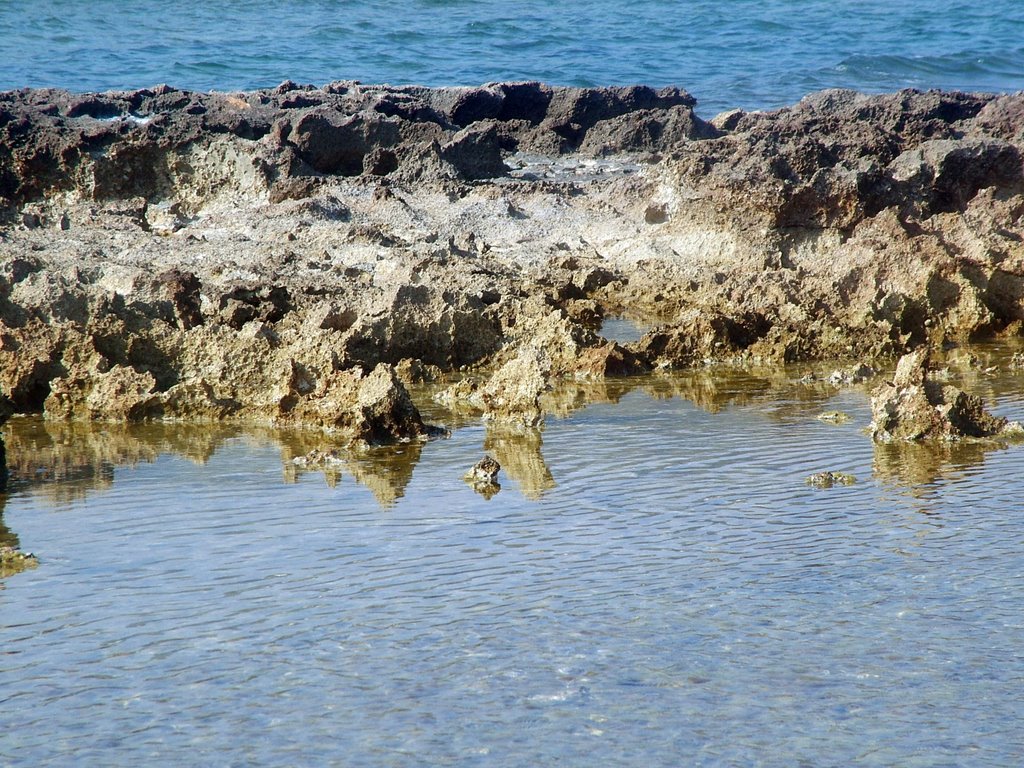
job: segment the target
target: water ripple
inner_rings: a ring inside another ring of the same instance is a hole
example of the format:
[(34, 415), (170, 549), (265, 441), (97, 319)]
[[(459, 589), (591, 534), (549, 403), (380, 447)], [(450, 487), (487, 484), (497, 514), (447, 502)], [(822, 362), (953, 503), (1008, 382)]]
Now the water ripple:
[(474, 84), (503, 79), (539, 79), (558, 84), (589, 86), (640, 82), (688, 87), (700, 100), (700, 111), (709, 116), (727, 107), (764, 108), (795, 102), (810, 90), (840, 86), (870, 91), (915, 87), (1014, 91), (1022, 88), (1024, 16), (1018, 4), (1007, 0), (981, 5), (963, 0), (934, 0), (924, 14), (917, 4), (896, 5), (880, 0), (845, 1), (806, 0), (797, 16), (786, 0), (665, 3), (635, 2), (626, 14), (613, 0), (594, 0), (584, 8), (529, 1), (514, 6), (489, 0), (466, 5), (419, 0), (405, 5), (398, 15), (391, 4), (327, 0), (209, 4), (183, 0), (172, 11), (153, 1), (73, 3), (67, 0), (42, 0), (32, 4), (0, 4), (0, 88), (57, 85), (77, 90), (144, 87), (163, 82), (202, 90), (268, 87), (287, 79), (321, 84), (339, 79), (436, 85)]
[[(699, 372), (670, 382), (647, 382), (618, 399), (549, 421), (541, 435), (514, 438), (473, 425), (424, 448), (400, 495), (380, 506), (365, 483), (382, 465), (380, 456), (344, 470), (335, 488), (309, 473), (282, 484), (283, 448), (272, 439), (225, 434), (203, 464), (152, 446), (191, 443), (159, 432), (118, 454), (150, 458), (88, 477), (94, 456), (68, 475), (84, 493), (55, 497), (52, 484), (16, 484), (2, 519), (42, 564), (6, 581), (0, 599), (1, 761), (52, 764), (224, 763), (395, 765), (645, 764), (1013, 764), (1020, 754), (1024, 629), (1024, 558), (1017, 534), (1024, 519), (1016, 481), (1024, 469), (1021, 449), (879, 450), (860, 431), (869, 417), (864, 393), (796, 397), (789, 382), (747, 374), (708, 380)], [(487, 501), (460, 480), (488, 441), (511, 454), (501, 492)], [(1019, 378), (1009, 375), (986, 384), (1001, 414), (1024, 414)], [(807, 474), (827, 469), (856, 474), (856, 485), (817, 490), (804, 484)], [(45, 425), (15, 435), (8, 427), (9, 447), (45, 445)], [(815, 415), (833, 407), (852, 414), (848, 425), (822, 424)]]

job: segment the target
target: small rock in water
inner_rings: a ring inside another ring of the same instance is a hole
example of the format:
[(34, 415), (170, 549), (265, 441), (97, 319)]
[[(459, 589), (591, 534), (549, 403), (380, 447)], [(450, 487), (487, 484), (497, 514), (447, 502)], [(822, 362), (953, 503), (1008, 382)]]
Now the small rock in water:
[(845, 370), (839, 369), (832, 372), (828, 378), (828, 382), (832, 385), (837, 387), (846, 386), (863, 383), (876, 374), (875, 370), (863, 363), (858, 363)]
[(827, 411), (818, 415), (817, 419), (821, 421), (837, 424), (847, 423), (851, 417), (843, 411)]
[(497, 476), (501, 468), (497, 461), (490, 456), (486, 456), (478, 462), (466, 473), (465, 478), (472, 483), (477, 484), (493, 485), (497, 483)]
[(10, 576), (30, 568), (34, 568), (38, 566), (38, 559), (32, 552), (23, 552), (14, 547), (6, 546), (0, 546), (0, 577)]
[(473, 489), (489, 500), (499, 491), (501, 486), (497, 482), (497, 476), (500, 469), (499, 463), (490, 456), (485, 456), (470, 469), (464, 476), (466, 482), (472, 485)]
[(826, 471), (813, 474), (808, 477), (805, 482), (809, 485), (818, 488), (830, 488), (836, 485), (854, 485), (857, 479), (851, 474), (836, 472)]

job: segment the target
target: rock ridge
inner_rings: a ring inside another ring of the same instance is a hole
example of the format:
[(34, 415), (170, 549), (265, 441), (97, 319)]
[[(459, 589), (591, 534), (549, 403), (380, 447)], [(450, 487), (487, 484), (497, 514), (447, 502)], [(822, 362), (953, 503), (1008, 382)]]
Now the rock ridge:
[[(323, 426), (375, 443), (430, 435), (408, 395), (413, 377), (474, 376), (448, 393), (495, 421), (536, 425), (544, 419), (543, 393), (553, 378), (590, 379), (722, 362), (784, 363), (802, 360), (894, 358), (914, 349), (997, 335), (1020, 335), (1024, 322), (1024, 96), (904, 91), (880, 96), (828, 90), (774, 112), (728, 112), (707, 122), (696, 115), (694, 98), (680, 88), (564, 88), (535, 83), (496, 83), (464, 88), (392, 87), (344, 81), (319, 87), (290, 83), (249, 93), (197, 93), (165, 87), (87, 95), (49, 89), (0, 93), (0, 388), (15, 412), (42, 412), (54, 419), (250, 420)], [(641, 340), (623, 344), (600, 333), (605, 318), (629, 316), (652, 328)]]

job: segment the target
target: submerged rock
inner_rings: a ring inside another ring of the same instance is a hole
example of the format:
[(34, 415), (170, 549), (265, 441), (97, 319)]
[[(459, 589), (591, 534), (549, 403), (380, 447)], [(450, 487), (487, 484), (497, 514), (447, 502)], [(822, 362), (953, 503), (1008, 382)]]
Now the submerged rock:
[(840, 411), (826, 411), (816, 416), (819, 421), (835, 424), (843, 424), (850, 421), (851, 417), (847, 413)]
[(805, 482), (812, 487), (823, 488), (830, 488), (836, 485), (841, 485), (848, 486), (856, 484), (856, 477), (850, 474), (839, 472), (825, 471), (810, 475)]
[(13, 547), (5, 546), (0, 546), (0, 578), (10, 576), (31, 568), (38, 567), (38, 560), (34, 554), (23, 552)]
[(900, 358), (893, 381), (884, 383), (874, 391), (872, 398), (872, 437), (876, 442), (928, 440), (957, 440), (965, 438), (988, 438), (1004, 435), (1012, 435), (1019, 431), (1019, 425), (1008, 423), (1007, 419), (994, 416), (987, 411), (982, 400), (959, 389), (953, 385), (936, 380), (929, 371), (930, 355), (928, 348), (921, 348)]

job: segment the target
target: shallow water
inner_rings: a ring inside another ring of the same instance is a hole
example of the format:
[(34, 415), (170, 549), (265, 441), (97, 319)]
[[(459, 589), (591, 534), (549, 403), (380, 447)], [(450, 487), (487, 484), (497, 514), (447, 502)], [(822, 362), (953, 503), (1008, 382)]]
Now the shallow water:
[(605, 339), (623, 344), (627, 344), (639, 341), (652, 327), (648, 324), (625, 317), (608, 317), (603, 319), (599, 332)]
[[(3, 512), (4, 538), (38, 554), (41, 566), (5, 580), (0, 596), (0, 763), (57, 765), (217, 764), (472, 765), (1014, 765), (1023, 755), (1024, 546), (1020, 543), (1024, 446), (876, 448), (862, 431), (870, 418), (866, 391), (799, 382), (806, 369), (699, 372), (567, 389), (543, 432), (494, 431), (435, 409), (430, 416), (457, 426), (450, 440), (349, 456), (329, 474), (299, 470), (292, 460), (323, 439), (297, 433), (157, 426), (92, 430), (19, 418), (4, 427), (15, 481)], [(1008, 416), (1024, 418), (1021, 373), (971, 374), (962, 382)], [(460, 478), (485, 449), (502, 462), (501, 491), (487, 501)], [(825, 469), (854, 473), (858, 484), (824, 490), (807, 486), (805, 476)], [(853, 418), (841, 426), (816, 419), (823, 410), (843, 410)]]
[(321, 84), (339, 79), (435, 85), (476, 84), (497, 80), (535, 79), (556, 84), (588, 86), (633, 83), (682, 86), (699, 98), (698, 113), (708, 117), (725, 108), (764, 108), (793, 103), (808, 92), (828, 87), (847, 87), (873, 92), (906, 87), (1001, 91), (1024, 89), (1024, 6), (1016, 0), (913, 0), (899, 4), (880, 0), (682, 0), (676, 2), (596, 0), (551, 3), (528, 0), (511, 4), (494, 0), (412, 0), (396, 13), (394, 4), (373, 0), (301, 0), (210, 3), (186, 0), (171, 4), (149, 0), (37, 0), (31, 3), (0, 3), (0, 88), (55, 86), (79, 90), (146, 87), (165, 82), (181, 87), (224, 90), (273, 86), (286, 79)]

